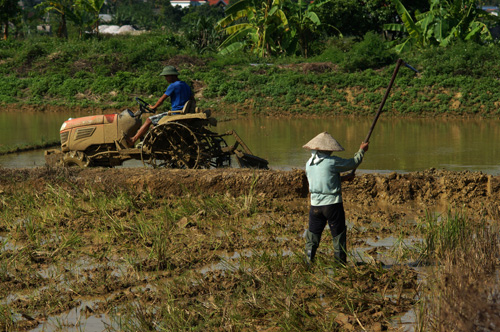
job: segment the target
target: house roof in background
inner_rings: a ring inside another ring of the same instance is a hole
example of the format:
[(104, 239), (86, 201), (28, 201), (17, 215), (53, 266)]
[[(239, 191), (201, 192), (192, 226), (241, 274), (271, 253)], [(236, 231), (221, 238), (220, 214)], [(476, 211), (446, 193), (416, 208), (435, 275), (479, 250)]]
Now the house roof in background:
[(229, 2), (229, 0), (171, 0), (171, 3), (174, 7), (175, 5), (179, 5), (182, 7), (193, 5), (200, 5), (204, 4), (208, 2), (211, 6), (220, 5), (226, 6)]
[(220, 4), (224, 6), (228, 5), (229, 1), (230, 0), (208, 0), (208, 3), (211, 5), (220, 5)]

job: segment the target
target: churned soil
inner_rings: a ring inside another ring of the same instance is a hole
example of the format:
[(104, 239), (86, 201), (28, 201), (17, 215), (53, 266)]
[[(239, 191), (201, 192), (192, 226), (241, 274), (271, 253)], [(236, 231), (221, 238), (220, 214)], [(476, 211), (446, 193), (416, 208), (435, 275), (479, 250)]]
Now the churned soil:
[[(12, 309), (33, 318), (17, 322), (17, 330), (33, 329), (50, 316), (78, 307), (81, 299), (93, 299), (92, 311), (99, 315), (114, 311), (125, 302), (141, 303), (141, 308), (153, 307), (166, 302), (175, 294), (178, 308), (190, 308), (201, 299), (242, 297), (242, 304), (227, 302), (228, 309), (247, 303), (247, 295), (237, 293), (242, 285), (255, 292), (256, 283), (245, 284), (247, 272), (229, 274), (216, 268), (225, 260), (234, 263), (247, 252), (261, 252), (274, 253), (278, 250), (301, 254), (304, 243), (302, 236), (308, 220), (308, 184), (304, 171), (299, 169), (290, 171), (238, 169), (189, 170), (137, 168), (68, 168), (47, 166), (35, 168), (0, 168), (0, 209), (13, 216), (8, 224), (0, 225), (0, 234), (10, 234), (12, 246), (2, 253), (12, 262), (0, 285), (0, 295), (16, 299), (9, 304)], [(416, 235), (416, 220), (430, 213), (466, 210), (468, 220), (500, 221), (500, 176), (492, 176), (477, 172), (458, 172), (430, 169), (422, 172), (381, 174), (359, 174), (350, 182), (343, 183), (343, 201), (350, 226), (347, 248), (369, 248), (367, 239)], [(404, 265), (385, 270), (374, 269), (367, 265), (356, 267), (356, 287), (352, 286), (349, 270), (341, 270), (336, 278), (335, 294), (355, 297), (360, 288), (373, 299), (363, 295), (354, 316), (340, 307), (335, 298), (323, 297), (320, 285), (331, 283), (331, 274), (313, 287), (303, 281), (315, 278), (300, 278), (301, 269), (291, 260), (283, 266), (300, 286), (293, 296), (308, 309), (327, 299), (337, 314), (336, 321), (345, 331), (352, 331), (358, 322), (372, 331), (390, 330), (388, 321), (395, 315), (407, 312), (416, 301), (413, 297), (418, 287), (416, 272)], [(31, 219), (18, 218), (31, 212), (22, 210), (31, 203), (17, 205), (13, 197), (35, 201), (32, 207), (44, 209), (45, 198), (50, 206), (34, 219), (40, 227), (36, 239), (51, 239), (50, 234), (60, 234), (61, 242), (32, 245), (26, 237), (23, 225)], [(181, 211), (176, 202), (205, 201), (205, 197), (218, 196), (219, 201), (234, 205), (234, 211), (224, 205), (204, 205), (172, 221), (164, 217), (164, 208)], [(141, 204), (141, 213), (139, 218), (129, 204), (118, 205), (112, 200), (103, 222), (103, 212), (84, 201), (92, 198), (105, 199), (109, 192), (110, 199), (122, 193)], [(262, 287), (285, 275), (268, 267), (252, 270)], [(51, 209), (72, 192), (75, 198), (69, 209)], [(195, 276), (204, 282), (194, 287), (195, 283), (176, 282), (174, 278), (183, 275)], [(400, 295), (398, 301), (381, 301), (377, 293), (381, 290)], [(271, 309), (260, 323), (271, 325), (280, 318)], [(328, 259), (329, 241), (321, 241), (319, 259)], [(65, 275), (60, 278), (42, 278), (43, 272), (52, 269)], [(248, 320), (259, 321), (253, 306), (241, 316)], [(156, 283), (164, 286), (142, 292), (137, 289)], [(78, 237), (77, 247), (65, 246), (65, 240)], [(257, 207), (255, 212), (244, 211), (247, 200)], [(374, 256), (389, 249), (373, 248), (366, 252)], [(56, 213), (55, 221), (44, 223), (43, 217)], [(154, 240), (163, 232), (169, 235), (167, 240)], [(34, 294), (35, 290), (46, 297), (28, 297), (23, 294)], [(145, 237), (138, 233), (135, 221), (142, 226)], [(125, 269), (130, 273), (115, 273), (115, 266)], [(61, 287), (61, 280), (71, 280), (68, 286)], [(156, 224), (157, 218), (165, 218), (165, 222)], [(52, 307), (48, 311), (47, 299), (51, 299)], [(161, 290), (169, 288), (168, 298)], [(140, 200), (154, 196), (155, 200)], [(109, 223), (108, 227), (101, 227), (101, 223)], [(214, 207), (214, 213), (205, 209)], [(403, 291), (410, 295), (401, 297)]]
[[(116, 169), (94, 168), (90, 169), (38, 167), (40, 168), (12, 169), (0, 168), (0, 191), (10, 192), (9, 186), (27, 186), (37, 190), (45, 190), (47, 184), (65, 186), (88, 186), (96, 189), (117, 190), (125, 190), (139, 194), (147, 190), (161, 197), (174, 197), (223, 194), (234, 196), (250, 195), (265, 200), (294, 201), (303, 202), (307, 206), (308, 188), (307, 179), (303, 170), (282, 171), (278, 170), (221, 169), (205, 170), (154, 169), (142, 168)], [(500, 215), (500, 207), (497, 203), (500, 199), (500, 176), (493, 176), (478, 172), (462, 171), (458, 172), (430, 169), (422, 172), (379, 174), (358, 174), (353, 181), (343, 183), (343, 196), (344, 204), (352, 219), (361, 221), (368, 214), (372, 217), (377, 214), (381, 215), (381, 221), (391, 221), (407, 215), (421, 215), (427, 211), (439, 211), (444, 212), (451, 207), (466, 210), (470, 217), (494, 219)]]

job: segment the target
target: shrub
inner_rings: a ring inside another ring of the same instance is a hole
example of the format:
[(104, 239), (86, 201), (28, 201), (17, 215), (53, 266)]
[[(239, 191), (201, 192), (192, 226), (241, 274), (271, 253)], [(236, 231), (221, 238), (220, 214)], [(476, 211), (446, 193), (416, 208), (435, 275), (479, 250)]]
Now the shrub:
[(497, 64), (500, 62), (500, 55), (497, 47), (486, 46), (471, 42), (458, 42), (446, 48), (438, 47), (423, 50), (417, 61), (418, 61), (428, 74), (433, 75), (470, 76), (478, 78), (486, 76), (491, 77), (500, 77), (500, 68)]
[(380, 68), (395, 62), (395, 56), (386, 46), (386, 45), (378, 35), (372, 32), (368, 32), (364, 37), (363, 41), (356, 44), (353, 47), (347, 54), (342, 65), (343, 68), (348, 71), (352, 71), (363, 70), (371, 68)]

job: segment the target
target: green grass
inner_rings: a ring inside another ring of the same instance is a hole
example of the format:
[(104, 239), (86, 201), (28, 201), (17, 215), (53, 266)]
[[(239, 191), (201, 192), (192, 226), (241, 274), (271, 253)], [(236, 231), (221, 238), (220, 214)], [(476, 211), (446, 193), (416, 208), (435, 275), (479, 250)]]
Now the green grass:
[[(249, 112), (263, 113), (282, 112), (323, 114), (328, 107), (338, 114), (366, 115), (376, 109), (390, 80), (397, 57), (386, 50), (375, 36), (366, 36), (364, 41), (349, 44), (346, 49), (339, 50), (339, 44), (329, 44), (323, 53), (309, 59), (299, 57), (259, 59), (243, 54), (223, 57), (215, 53), (200, 55), (187, 48), (180, 48), (173, 42), (170, 33), (153, 32), (137, 36), (117, 36), (63, 41), (56, 38), (37, 36), (19, 40), (1, 41), (0, 82), (0, 104), (57, 105), (108, 108), (121, 108), (130, 106), (132, 98), (138, 95), (154, 102), (167, 87), (158, 73), (165, 64), (175, 64), (181, 72), (181, 78), (196, 88), (203, 88), (203, 96), (198, 102), (201, 107), (217, 107), (219, 111), (231, 112), (238, 106), (245, 105)], [(500, 58), (497, 45), (482, 46), (468, 43), (459, 43), (447, 48), (432, 49), (401, 55), (402, 58), (420, 71), (419, 75), (403, 66), (400, 70), (385, 107), (385, 111), (397, 114), (431, 115), (440, 114), (495, 116), (498, 112), (496, 103), (500, 98), (500, 83), (498, 79)], [(351, 90), (354, 100), (347, 100), (341, 91)], [(310, 66), (305, 65), (328, 62), (330, 67)], [(455, 100), (460, 100), (460, 107), (449, 108)], [(373, 50), (379, 50), (376, 57), (370, 55)]]

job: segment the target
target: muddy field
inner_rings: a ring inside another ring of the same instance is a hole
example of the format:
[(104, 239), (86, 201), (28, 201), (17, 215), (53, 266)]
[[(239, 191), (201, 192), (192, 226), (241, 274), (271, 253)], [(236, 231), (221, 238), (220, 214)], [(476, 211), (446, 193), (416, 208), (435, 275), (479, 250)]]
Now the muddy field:
[[(124, 331), (204, 329), (226, 331), (334, 330), (345, 331), (378, 331), (403, 329), (405, 314), (411, 313), (420, 295), (418, 272), (409, 265), (416, 257), (412, 251), (394, 250), (394, 242), (377, 245), (387, 238), (418, 238), (417, 225), (427, 214), (466, 211), (470, 222), (483, 220), (499, 222), (500, 177), (471, 172), (452, 172), (433, 169), (405, 174), (358, 174), (354, 180), (343, 185), (344, 201), (349, 228), (348, 245), (349, 250), (364, 250), (375, 264), (358, 265), (360, 259), (350, 256), (348, 268), (332, 272), (330, 239), (323, 240), (318, 253), (317, 269), (309, 270), (301, 260), (304, 242), (302, 235), (307, 225), (308, 197), (307, 181), (303, 170), (284, 171), (228, 169), (206, 170), (157, 170), (141, 168), (119, 169), (74, 169), (41, 167), (26, 169), (0, 169), (0, 239), (4, 243), (0, 255), (0, 308), (0, 328), (7, 331), (53, 330)], [(84, 328), (100, 321), (100, 327)]]
[[(0, 184), (4, 192), (11, 186), (26, 186), (43, 191), (47, 184), (90, 186), (96, 188), (121, 189), (138, 193), (148, 190), (162, 197), (181, 197), (185, 195), (208, 194), (228, 194), (234, 196), (247, 195), (251, 192), (256, 196), (265, 200), (291, 201), (304, 202), (299, 205), (307, 205), (308, 186), (304, 171), (300, 170), (287, 171), (271, 170), (220, 169), (214, 170), (157, 170), (141, 168), (119, 169), (75, 169), (39, 168), (35, 169), (1, 169)], [(461, 208), (480, 217), (494, 217), (499, 213), (497, 203), (500, 198), (500, 176), (494, 176), (468, 171), (458, 172), (430, 169), (425, 171), (402, 174), (394, 173), (385, 175), (373, 174), (358, 174), (352, 182), (343, 182), (343, 191), (344, 203), (350, 215), (356, 215), (355, 220), (362, 220), (365, 213), (381, 215), (381, 221), (394, 219), (398, 215), (409, 213), (413, 215), (420, 214), (426, 210), (442, 212), (449, 208)]]

